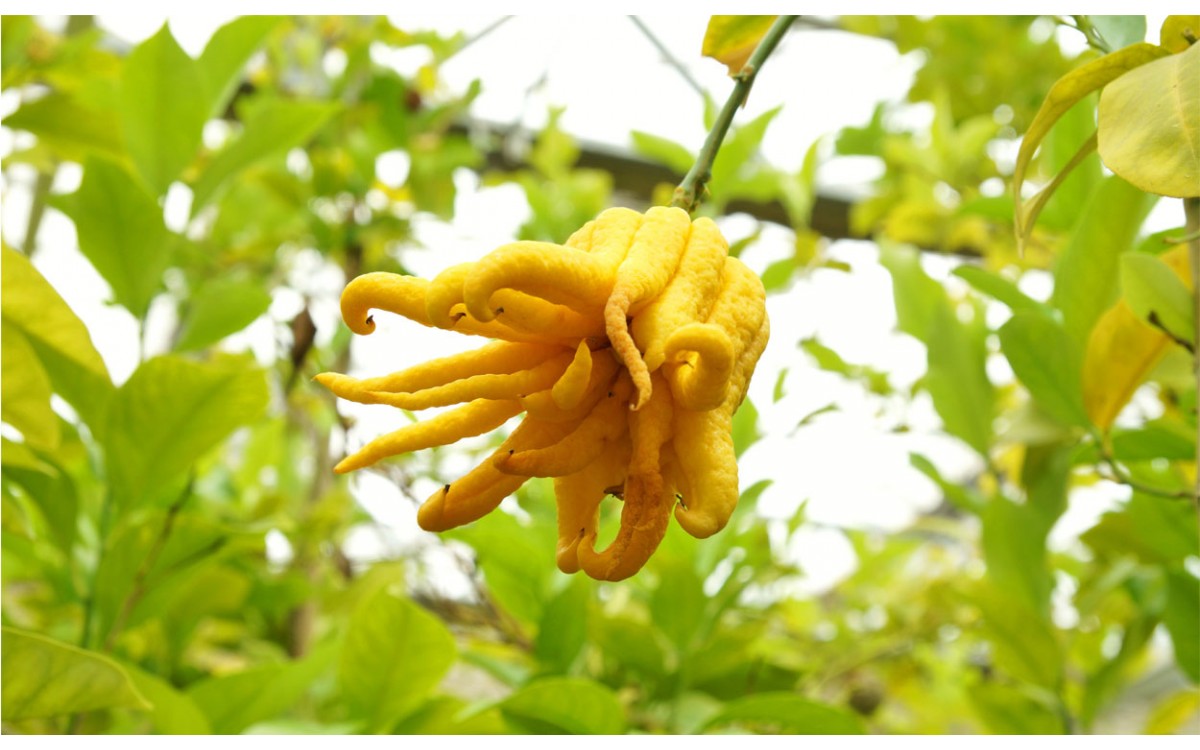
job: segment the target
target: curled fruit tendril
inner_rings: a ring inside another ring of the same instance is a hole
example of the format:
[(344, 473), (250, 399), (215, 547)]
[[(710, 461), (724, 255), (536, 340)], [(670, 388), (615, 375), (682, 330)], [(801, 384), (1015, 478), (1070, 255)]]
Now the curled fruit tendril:
[[(664, 536), (672, 513), (686, 532), (703, 539), (726, 526), (738, 499), (737, 467), (731, 432), (732, 421), (770, 334), (763, 287), (757, 275), (728, 253), (728, 245), (711, 219), (691, 219), (683, 209), (655, 207), (642, 214), (621, 207), (605, 211), (562, 244), (518, 241), (501, 247), (476, 262), (452, 266), (430, 282), (410, 276), (373, 272), (350, 281), (340, 303), (345, 323), (358, 335), (374, 331), (373, 309), (399, 314), (423, 325), (496, 339), (476, 350), (430, 361), (387, 376), (359, 380), (335, 373), (320, 374), (316, 380), (344, 399), (414, 410), (458, 404), (462, 405), (373, 440), (334, 467), (339, 474), (360, 469), (387, 458), (490, 432), (521, 413), (525, 417), (493, 454), (459, 480), (439, 488), (420, 508), (417, 521), (426, 530), (441, 531), (482, 518), (531, 477), (553, 477), (559, 517), (558, 566), (563, 571), (616, 582), (641, 570)], [(595, 550), (600, 505), (609, 494), (623, 501), (619, 532), (607, 548)]]

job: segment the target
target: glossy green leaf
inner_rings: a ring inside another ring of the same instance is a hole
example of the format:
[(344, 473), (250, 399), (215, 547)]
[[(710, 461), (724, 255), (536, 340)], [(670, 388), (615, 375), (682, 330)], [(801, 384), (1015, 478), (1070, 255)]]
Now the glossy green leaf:
[(1193, 684), (1200, 683), (1200, 580), (1184, 570), (1174, 570), (1167, 573), (1167, 603), (1163, 618), (1163, 622), (1173, 641), (1176, 663)]
[(1179, 565), (1189, 556), (1200, 554), (1200, 532), (1195, 511), (1182, 502), (1173, 502), (1135, 492), (1124, 508), (1105, 513), (1097, 524), (1082, 535), (1082, 540), (1099, 555), (1113, 557), (1132, 554), (1148, 565)]
[(971, 707), (990, 731), (995, 734), (1009, 735), (1044, 734), (1057, 734), (1063, 731), (1062, 719), (1052, 707), (1046, 705), (1045, 700), (1036, 700), (1028, 689), (995, 681), (988, 681), (969, 687), (967, 692)]
[(108, 657), (53, 640), (44, 636), (4, 626), (2, 634), (2, 653), (0, 714), (6, 722), (116, 708), (149, 709), (150, 705), (138, 691), (123, 668)]
[(1132, 247), (1141, 224), (1153, 205), (1155, 199), (1118, 178), (1112, 177), (1103, 182), (1094, 192), (1081, 213), (1055, 268), (1055, 288), (1050, 302), (1062, 312), (1064, 326), (1071, 339), (1082, 347), (1098, 318), (1116, 301), (1118, 294), (1118, 268), (1120, 255)]
[(990, 586), (979, 589), (973, 599), (982, 614), (984, 629), (994, 648), (996, 665), (1016, 678), (1041, 686), (1053, 689), (1062, 677), (1062, 652), (1052, 625), (1021, 599), (1007, 592)]
[(381, 589), (360, 604), (352, 614), (342, 647), (338, 671), (343, 694), (354, 715), (365, 719), (370, 731), (387, 732), (395, 723), (418, 707), (444, 676), (456, 659), (456, 648), (453, 636), (438, 619), (411, 601)]
[(685, 174), (691, 167), (695, 157), (686, 147), (672, 140), (635, 130), (629, 133), (635, 152), (641, 155), (664, 165), (681, 175)]
[(537, 659), (559, 673), (566, 673), (583, 648), (587, 638), (588, 608), (591, 597), (591, 582), (583, 576), (576, 576), (555, 596), (548, 601), (539, 624), (537, 636), (534, 643), (534, 653)]
[[(1025, 134), (1022, 140), (1013, 174), (1013, 192), (1018, 218), (1022, 215), (1022, 187), (1027, 169), (1038, 147), (1056, 122), (1081, 99), (1135, 68), (1169, 54), (1160, 48), (1146, 43), (1139, 43), (1087, 63), (1064, 76), (1051, 88)], [(1018, 222), (1017, 231), (1019, 236), (1024, 236), (1031, 229)]]
[(758, 424), (758, 411), (750, 399), (746, 398), (734, 414), (732, 422), (732, 435), (735, 448), (735, 455), (739, 457), (752, 445), (758, 441), (763, 435)]
[(509, 514), (493, 512), (477, 522), (450, 532), (450, 536), (465, 542), (472, 547), (491, 594), (504, 609), (523, 622), (535, 624), (541, 621), (546, 603), (551, 596), (550, 574), (555, 568), (553, 543), (545, 545), (531, 534), (531, 529)]
[(703, 40), (701, 54), (714, 59), (726, 65), (729, 75), (733, 76), (739, 73), (775, 20), (776, 16), (735, 15), (731, 16), (714, 15), (710, 18)]
[(624, 712), (616, 696), (610, 689), (594, 681), (578, 678), (557, 677), (543, 679), (530, 683), (501, 702), (500, 708), (505, 717), (524, 732), (534, 734), (618, 734), (624, 731), (626, 724)]
[(80, 249), (112, 289), (115, 300), (139, 318), (145, 315), (151, 300), (161, 287), (161, 277), (169, 262), (172, 237), (164, 225), (162, 211), (155, 199), (126, 171), (112, 162), (90, 158), (85, 165), (83, 181), (75, 193), (58, 199), (56, 203), (75, 223)]
[(333, 654), (332, 649), (317, 649), (302, 661), (254, 667), (243, 671), (212, 678), (196, 683), (187, 689), (187, 694), (202, 711), (217, 734), (236, 734), (253, 725), (280, 716), (299, 701), (318, 677), (327, 670)]
[(1172, 269), (1162, 260), (1155, 256), (1136, 253), (1126, 253), (1121, 260), (1120, 278), (1124, 298), (1136, 316), (1143, 320), (1164, 328), (1175, 338), (1194, 344), (1196, 336), (1192, 307), (1192, 294)]
[(156, 734), (171, 735), (189, 735), (212, 734), (212, 729), (208, 720), (192, 698), (161, 678), (132, 665), (122, 665), (136, 688), (152, 706), (149, 716)]
[(920, 255), (914, 248), (908, 248), (889, 243), (881, 246), (880, 262), (891, 274), (898, 329), (916, 338), (924, 343), (928, 343), (934, 320), (938, 313), (938, 309), (945, 306), (946, 293), (942, 285), (929, 277), (921, 266)]
[(1050, 598), (1052, 583), (1046, 557), (1045, 540), (1050, 527), (1029, 504), (1018, 504), (997, 495), (987, 502), (981, 515), (982, 527), (982, 545), (988, 576), (997, 588), (1022, 599), (1026, 607), (1038, 613), (1043, 620), (1048, 621)]
[(0, 314), (5, 324), (22, 332), (42, 363), (56, 391), (68, 401), (91, 426), (96, 426), (112, 388), (106, 367), (94, 345), (88, 330), (58, 293), (24, 256), (5, 246), (3, 250), (2, 283), (0, 290)]
[(1194, 45), (1185, 52), (1147, 63), (1112, 82), (1102, 92), (1099, 109), (1099, 152), (1106, 166), (1134, 185), (1149, 192), (1176, 197), (1200, 197), (1200, 47)]
[(793, 693), (765, 692), (738, 699), (727, 703), (721, 711), (705, 724), (706, 731), (732, 724), (767, 727), (772, 730), (790, 734), (828, 734), (849, 735), (864, 734), (865, 730), (860, 718), (851, 712), (809, 699)]
[(986, 372), (987, 349), (986, 344), (987, 331), (983, 321), (981, 305), (975, 307), (973, 323), (962, 323), (948, 303), (938, 308), (930, 330), (927, 345), (928, 370), (924, 383), (947, 432), (960, 438), (982, 455), (986, 455), (993, 433), (995, 392)]
[(120, 88), (120, 111), (126, 148), (146, 183), (156, 195), (161, 195), (191, 161), (200, 145), (203, 127), (209, 116), (205, 95), (205, 84), (199, 65), (181, 49), (165, 23), (157, 33), (137, 46), (125, 62)]
[(65, 93), (52, 92), (42, 97), (25, 103), (2, 121), (6, 127), (32, 133), (62, 156), (81, 161), (91, 153), (117, 160), (125, 159), (120, 122), (115, 112), (90, 106)]
[(0, 419), (19, 430), (28, 445), (45, 450), (53, 450), (59, 442), (58, 419), (50, 405), (51, 383), (48, 375), (22, 330), (6, 321), (0, 320), (0, 366), (2, 370), (0, 377)]
[(262, 44), (266, 36), (284, 20), (280, 16), (252, 15), (237, 18), (218, 29), (209, 40), (197, 61), (207, 92), (207, 117), (212, 118), (220, 116), (240, 81), (247, 61)]
[(188, 351), (201, 349), (243, 329), (268, 310), (272, 298), (261, 282), (231, 278), (218, 278), (205, 283), (187, 301), (188, 310), (181, 324), (179, 336), (175, 346), (176, 351)]
[(1002, 350), (1018, 378), (1029, 391), (1038, 405), (1050, 415), (1064, 424), (1087, 428), (1090, 423), (1083, 402), (1079, 349), (1068, 337), (1062, 326), (1048, 316), (1032, 312), (1019, 312), (998, 331)]
[(145, 361), (114, 396), (104, 436), (109, 485), (116, 501), (121, 507), (131, 507), (152, 501), (186, 473), (200, 457), (223, 440), (237, 427), (255, 422), (266, 407), (268, 393), (264, 375), (245, 358), (228, 357), (201, 364), (169, 355)]
[(274, 155), (282, 154), (304, 143), (341, 108), (337, 103), (299, 100), (277, 100), (258, 104), (247, 117), (242, 134), (216, 155), (194, 184), (192, 211), (193, 215), (210, 202), (230, 178), (258, 161)]
[(1008, 306), (1012, 312), (1028, 311), (1043, 314), (1049, 314), (1049, 307), (1033, 299), (1020, 290), (1015, 283), (981, 266), (969, 265), (960, 265), (952, 273), (965, 281), (977, 290)]
[(79, 495), (75, 483), (69, 474), (49, 456), (39, 456), (31, 452), (23, 459), (14, 448), (29, 450), (26, 446), (13, 444), (6, 441), (3, 446), (4, 478), (23, 487), (44, 518), (51, 540), (65, 553), (70, 554), (76, 541), (79, 509)]
[(1089, 19), (1092, 24), (1100, 33), (1113, 51), (1130, 45), (1144, 41), (1146, 34), (1146, 17), (1141, 15), (1089, 15)]
[(675, 645), (677, 652), (686, 658), (696, 634), (708, 625), (705, 618), (705, 611), (708, 600), (703, 587), (703, 581), (696, 573), (689, 561), (671, 560), (659, 567), (659, 582), (650, 602), (651, 617), (655, 625)]

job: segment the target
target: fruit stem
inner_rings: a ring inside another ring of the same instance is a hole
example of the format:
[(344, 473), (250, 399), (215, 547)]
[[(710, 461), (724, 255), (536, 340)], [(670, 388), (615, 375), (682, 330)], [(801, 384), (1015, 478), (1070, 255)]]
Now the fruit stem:
[(786, 15), (777, 18), (740, 71), (733, 76), (736, 82), (734, 88), (717, 117), (692, 167), (676, 189), (671, 204), (692, 213), (700, 203), (711, 175), (712, 166), (736, 112), (746, 101), (756, 75), (792, 24), (800, 16)]

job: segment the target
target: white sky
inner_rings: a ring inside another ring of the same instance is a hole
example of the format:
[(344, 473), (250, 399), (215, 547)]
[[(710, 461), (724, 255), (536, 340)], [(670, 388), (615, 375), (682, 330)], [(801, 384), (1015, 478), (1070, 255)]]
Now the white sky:
[[(938, 434), (939, 421), (927, 397), (918, 397), (905, 415), (833, 375), (819, 371), (795, 343), (813, 334), (851, 361), (887, 371), (895, 387), (907, 389), (925, 371), (923, 346), (896, 332), (890, 281), (872, 243), (844, 241), (834, 244), (832, 256), (853, 265), (853, 274), (819, 270), (768, 301), (773, 336), (750, 389), (767, 436), (745, 454), (740, 466), (743, 488), (766, 476), (775, 481), (759, 503), (764, 514), (785, 518), (805, 498), (813, 525), (802, 530), (791, 551), (809, 574), (804, 589), (821, 589), (853, 568), (853, 555), (841, 535), (822, 529), (823, 524), (897, 530), (937, 503), (941, 492), (908, 465), (910, 450), (928, 455), (950, 480), (966, 480), (981, 468), (978, 459), (958, 441)], [(644, 130), (697, 148), (703, 138), (701, 100), (626, 17), (515, 18), (454, 58), (441, 70), (451, 90), (460, 90), (479, 77), (484, 88), (471, 113), (485, 120), (541, 126), (549, 106), (566, 106), (561, 126), (581, 138), (626, 149), (630, 129)], [(763, 155), (781, 168), (796, 169), (814, 139), (866, 121), (877, 100), (902, 98), (915, 66), (886, 43), (839, 32), (801, 31), (789, 35), (756, 81), (742, 121), (784, 102), (783, 111), (767, 133)], [(137, 364), (136, 324), (124, 310), (106, 305), (107, 286), (78, 254), (71, 222), (51, 210), (44, 221), (36, 264), (87, 323), (115, 378), (124, 380)], [(418, 221), (417, 236), (430, 250), (407, 250), (403, 259), (415, 272), (427, 276), (509, 241), (529, 212), (519, 187), (480, 188), (474, 174), (462, 172), (455, 222)], [(380, 315), (375, 335), (354, 341), (354, 374), (377, 374), (479, 344)], [(365, 473), (356, 481), (361, 502), (381, 521), (380, 528), (353, 538), (365, 554), (378, 549), (380, 533), (392, 549), (426, 545), (410, 503), (383, 478)], [(721, 64), (698, 57), (706, 16), (675, 15), (642, 19), (703, 86), (722, 102), (731, 86)], [(297, 291), (315, 298), (314, 314), (324, 337), (334, 330), (342, 278), (312, 260), (292, 272)], [(300, 295), (281, 291), (268, 315), (223, 344), (228, 349), (255, 348), (266, 362), (274, 359), (275, 330), (299, 310)], [(1054, 538), (1064, 545), (1123, 493), (1119, 488), (1089, 489), (1055, 531)], [(791, 231), (770, 225), (742, 257), (756, 272), (791, 253)], [(395, 16), (401, 28), (477, 32), (498, 16)], [(171, 29), (186, 50), (196, 55), (224, 16), (172, 16)], [(394, 410), (345, 404), (345, 411), (360, 418), (351, 446), (398, 426)], [(98, 16), (99, 24), (134, 44), (158, 30), (162, 15)], [(17, 169), (18, 184), (5, 186), (4, 236), (19, 242), (28, 208), (28, 192)], [(864, 172), (836, 167), (822, 172), (822, 184), (841, 190), (862, 183)], [(730, 241), (752, 233), (754, 222), (738, 215), (719, 222)], [(839, 407), (794, 433), (799, 418), (831, 402)], [(403, 52), (394, 61), (411, 72), (427, 60), (420, 52)], [(79, 181), (78, 169), (63, 169), (55, 189), (69, 193)], [(189, 200), (187, 189), (177, 185), (167, 205), (169, 217)], [(152, 311), (151, 331), (167, 328), (171, 313), (161, 304)], [(786, 397), (772, 405), (771, 390), (784, 367)], [(926, 261), (930, 272), (943, 278), (953, 265), (941, 258)], [(0, 130), (0, 155), (11, 152), (14, 135)], [(0, 114), (16, 107), (11, 91), (0, 97)], [(902, 418), (912, 431), (900, 434), (888, 431)], [(419, 497), (439, 483), (416, 487)], [(994, 377), (1012, 378), (1000, 367)]]

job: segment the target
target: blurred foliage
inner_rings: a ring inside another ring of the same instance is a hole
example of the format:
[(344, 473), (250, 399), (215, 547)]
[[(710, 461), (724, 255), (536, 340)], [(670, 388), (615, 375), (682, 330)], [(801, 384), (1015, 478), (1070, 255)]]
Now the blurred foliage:
[[(138, 368), (115, 384), (82, 322), (44, 276), (35, 238), (4, 237), (2, 402), (3, 721), (6, 732), (153, 733), (1053, 733), (1069, 731), (1197, 732), (1200, 629), (1196, 512), (1182, 496), (1195, 481), (1196, 395), (1188, 352), (1138, 315), (1182, 309), (1173, 232), (1139, 237), (1153, 199), (1085, 159), (1046, 207), (1025, 258), (1016, 257), (1004, 158), (1055, 80), (1097, 52), (1072, 60), (1054, 38), (1055, 18), (843, 18), (845, 27), (889, 39), (919, 64), (909, 100), (930, 116), (927, 127), (898, 116), (906, 104), (881, 104), (868, 124), (837, 134), (835, 156), (867, 155), (884, 164), (874, 196), (855, 207), (855, 227), (876, 239), (893, 289), (898, 330), (926, 350), (925, 373), (911, 389), (809, 337), (798, 343), (818, 368), (861, 386), (867, 399), (930, 400), (946, 432), (977, 455), (980, 474), (962, 481), (916, 453), (911, 462), (944, 492), (944, 503), (896, 533), (818, 525), (800, 507), (789, 520), (765, 522), (756, 507), (768, 480), (746, 488), (728, 529), (700, 542), (673, 528), (644, 572), (620, 585), (561, 575), (554, 566), (555, 513), (549, 485), (530, 481), (507, 509), (453, 532), (364, 559), (347, 556), (354, 534), (387, 534), (356, 500), (360, 490), (329, 470), (351, 424), (310, 375), (349, 364), (349, 333), (325, 322), (343, 281), (367, 270), (401, 271), (418, 246), (412, 222), (453, 218), (458, 170), (483, 168), (485, 146), (451, 126), (468, 115), (479, 84), (453, 92), (438, 71), (469, 40), (401, 29), (380, 18), (241, 18), (219, 29), (197, 58), (182, 50), (167, 26), (129, 50), (78, 18), (64, 31), (31, 17), (3, 17), (2, 84), (19, 103), (3, 122), (17, 137), (3, 164), (7, 190), (33, 184), (32, 224), (48, 206), (72, 221), (82, 253), (144, 338)], [(705, 212), (717, 215), (735, 198), (784, 203), (796, 251), (763, 274), (769, 290), (786, 295), (796, 274), (840, 265), (810, 228), (821, 148), (815, 143), (795, 173), (766, 162), (758, 148), (778, 109), (736, 125), (716, 162)], [(516, 184), (531, 206), (520, 237), (558, 241), (613, 200), (609, 174), (576, 168), (580, 149), (552, 113), (519, 171), (486, 175), (486, 184)], [(1048, 548), (1047, 537), (1073, 503), (1072, 489), (1115, 481), (1135, 488), (1066, 550)], [(854, 555), (854, 571), (822, 592), (807, 591), (792, 552), (814, 531), (845, 539)], [(1030, 180), (1053, 176), (1094, 129), (1096, 101), (1075, 106), (1047, 136)], [(412, 499), (414, 482), (440, 481), (458, 457), (442, 453), (390, 463), (380, 474)], [(685, 172), (693, 154), (664, 137), (633, 133), (637, 153)], [(946, 277), (932, 272), (914, 245), (979, 254)], [(1139, 41), (1136, 21), (1086, 19), (1108, 44)], [(734, 424), (739, 454), (760, 438), (756, 409), (747, 401)], [(1047, 268), (1056, 282), (1049, 300), (1032, 299), (1020, 281)], [(398, 49), (425, 60), (411, 76), (383, 64)], [(83, 176), (71, 193), (51, 193), (54, 174), (69, 167)], [(257, 326), (272, 345), (265, 354), (234, 335)], [(164, 350), (147, 351), (149, 328), (169, 329)], [(469, 586), (456, 593), (443, 587), (447, 565)], [(386, 160), (407, 164), (402, 176), (376, 167)], [(610, 536), (618, 508), (604, 508)]]

